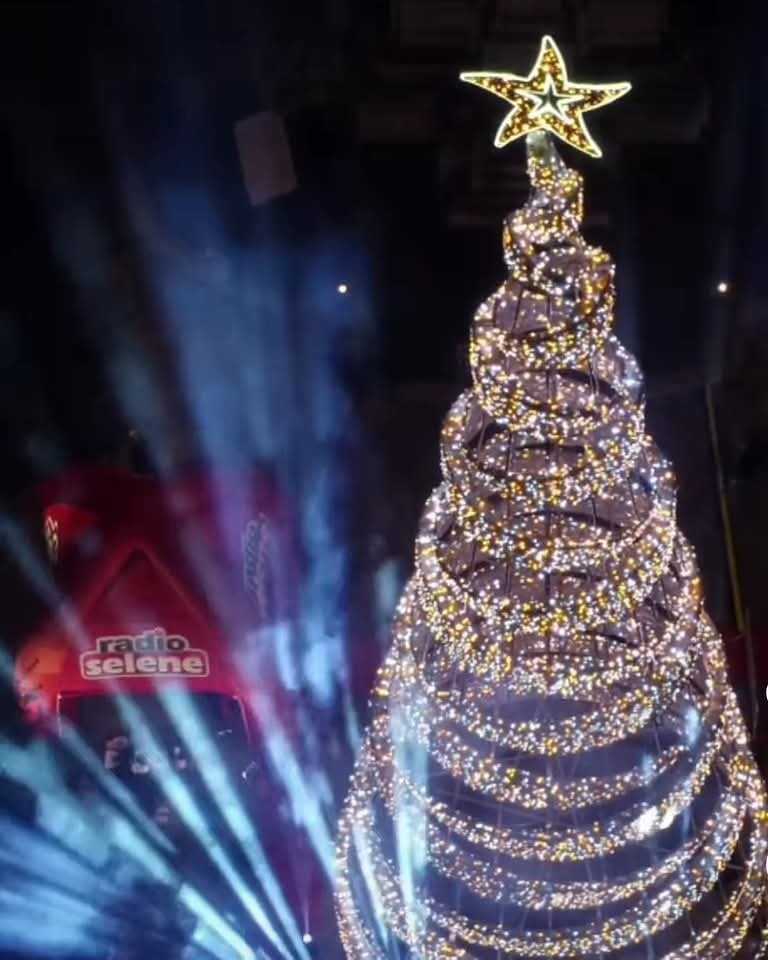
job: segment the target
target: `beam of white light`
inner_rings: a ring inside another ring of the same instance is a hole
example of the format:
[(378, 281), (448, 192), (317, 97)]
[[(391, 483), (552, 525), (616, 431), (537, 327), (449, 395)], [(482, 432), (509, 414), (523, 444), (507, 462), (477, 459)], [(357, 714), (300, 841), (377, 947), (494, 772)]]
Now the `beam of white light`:
[[(333, 361), (333, 345), (353, 323), (358, 331), (372, 322), (373, 312), (364, 310), (365, 298), (356, 294), (355, 314), (338, 310), (338, 290), (366, 292), (353, 252), (319, 237), (308, 270), (288, 276), (289, 257), (243, 246), (229, 238), (211, 196), (203, 188), (188, 189), (175, 180), (163, 184), (159, 202), (167, 210), (195, 210), (194, 221), (207, 247), (220, 254), (217, 271), (212, 260), (165, 247), (153, 204), (136, 169), (118, 151), (116, 176), (144, 256), (142, 266), (174, 353), (181, 390), (201, 452), (208, 462), (233, 464), (270, 460), (296, 493), (309, 565), (296, 662), (303, 667), (306, 682), (318, 702), (329, 706), (347, 682), (341, 611), (348, 564), (345, 547), (335, 527), (337, 481), (345, 468), (338, 455), (338, 443), (348, 439), (354, 421), (349, 398)], [(61, 204), (51, 214), (52, 248), (83, 298), (82, 312), (99, 316), (95, 331), (104, 336), (105, 356), (117, 400), (129, 421), (137, 425), (156, 465), (171, 466), (179, 443), (154, 359), (122, 320), (125, 304), (110, 301), (111, 270), (103, 228), (94, 212)], [(288, 304), (303, 321), (298, 350), (295, 325), (283, 322)], [(226, 336), (211, 337), (211, 317), (215, 314)], [(112, 307), (111, 323), (103, 323), (104, 304)], [(191, 549), (188, 558), (193, 560), (200, 550)]]
[(311, 960), (301, 940), (299, 928), (273, 872), (255, 828), (232, 785), (230, 777), (217, 746), (201, 719), (191, 696), (180, 685), (171, 685), (157, 691), (168, 715), (173, 721), (206, 785), (247, 858), (255, 877), (259, 881), (299, 956), (304, 960)]
[(362, 735), (360, 722), (354, 707), (351, 695), (347, 685), (342, 692), (343, 698), (343, 702), (345, 729), (348, 744), (354, 756), (358, 755), (362, 746)]
[[(174, 453), (178, 439), (178, 423), (174, 421), (155, 356), (148, 351), (126, 314), (132, 310), (131, 297), (125, 298), (125, 291), (116, 299), (114, 284), (114, 262), (110, 252), (112, 245), (96, 215), (64, 192), (48, 212), (52, 251), (64, 270), (68, 272), (80, 300), (79, 309), (86, 318), (97, 321), (93, 329), (94, 336), (103, 336), (103, 359), (127, 422), (137, 425), (143, 437), (147, 439), (153, 463), (166, 471), (174, 466)], [(142, 207), (134, 194), (131, 212), (137, 235), (146, 234), (147, 204)], [(105, 309), (109, 322), (105, 323)]]
[[(98, 861), (108, 847), (107, 838), (157, 880), (169, 886), (175, 885), (174, 872), (162, 856), (148, 843), (131, 822), (114, 810), (106, 809), (100, 819), (88, 814), (66, 790), (50, 757), (48, 745), (42, 741), (24, 749), (8, 743), (0, 744), (0, 762), (3, 772), (32, 789), (37, 798), (40, 809), (40, 824), (80, 856), (89, 855)], [(243, 940), (216, 912), (193, 887), (185, 883), (183, 900), (201, 921), (232, 947), (236, 945), (240, 956), (247, 960), (255, 956), (249, 948), (243, 949)], [(3, 843), (9, 844), (10, 831), (3, 831)], [(246, 898), (245, 905), (253, 911), (253, 898)], [(80, 896), (87, 896), (87, 890), (79, 885)], [(45, 892), (42, 888), (37, 895), (44, 898)], [(32, 841), (27, 834), (27, 844)], [(103, 878), (98, 883), (103, 886)]]
[(217, 936), (225, 945), (233, 950), (241, 960), (255, 960), (257, 955), (253, 950), (211, 906), (196, 889), (184, 883), (179, 890), (179, 901), (200, 918), (203, 924), (196, 929), (192, 939), (205, 949), (223, 960), (229, 960), (230, 954), (220, 952), (219, 945), (207, 934), (208, 930)]
[[(0, 770), (4, 775), (28, 788), (34, 795), (37, 806), (37, 821), (40, 828), (59, 838), (64, 844), (81, 855), (88, 853), (96, 860), (102, 857), (106, 846), (103, 833), (113, 831), (115, 843), (132, 857), (142, 862), (156, 875), (168, 872), (162, 865), (162, 860), (133, 824), (114, 805), (100, 805), (100, 819), (80, 803), (69, 791), (61, 776), (49, 742), (35, 739), (26, 748), (5, 740), (0, 740)], [(145, 829), (149, 821), (142, 812), (138, 820)], [(99, 780), (103, 783), (108, 776), (102, 770)], [(169, 842), (162, 837), (165, 848), (169, 849)], [(88, 749), (81, 745), (81, 754)], [(70, 743), (77, 742), (71, 737)]]
[(162, 857), (158, 856), (136, 833), (131, 824), (119, 819), (113, 826), (112, 834), (115, 844), (128, 852), (132, 852), (151, 876), (168, 886), (177, 887), (177, 899), (199, 920), (192, 939), (204, 945), (205, 949), (224, 960), (231, 960), (231, 952), (227, 949), (222, 952), (221, 948), (207, 932), (209, 931), (228, 948), (233, 949), (242, 960), (253, 960), (255, 955), (240, 935), (218, 912), (193, 885), (178, 879), (175, 872)]
[[(92, 954), (101, 958), (108, 951), (115, 928), (111, 920), (110, 906), (124, 894), (101, 865), (88, 862), (71, 836), (53, 837), (36, 827), (32, 829), (3, 816), (0, 820), (0, 863), (14, 874), (14, 888), (0, 887), (0, 912), (4, 919), (0, 927), (0, 944), (50, 958), (62, 953)], [(254, 952), (196, 889), (184, 883), (178, 891), (178, 900), (199, 920), (193, 938), (220, 960), (232, 960), (232, 950), (243, 960), (254, 960)], [(177, 886), (173, 872), (164, 860), (149, 848), (142, 849), (142, 841), (127, 822), (119, 821), (118, 829), (109, 831), (116, 845), (132, 856), (133, 861), (155, 879), (171, 887)]]
[[(10, 890), (6, 888), (0, 889), (0, 910), (3, 920), (0, 930), (0, 943), (11, 950), (25, 952), (48, 958), (70, 954), (103, 957), (109, 942), (108, 936), (96, 936), (93, 932), (101, 917), (99, 909), (90, 905), (86, 899), (77, 896), (65, 897), (40, 886)], [(109, 933), (109, 920), (101, 926), (105, 934)]]
[[(423, 923), (423, 916), (420, 907), (419, 889), (426, 863), (427, 847), (427, 825), (425, 813), (398, 795), (394, 820), (396, 853), (399, 878), (409, 931), (413, 942), (419, 942)], [(395, 729), (393, 736), (396, 768), (406, 770), (413, 781), (426, 786), (427, 773), (426, 755), (423, 750), (413, 748), (399, 738)], [(395, 728), (402, 724), (399, 717), (393, 714), (391, 722)]]
[[(22, 751), (15, 750), (8, 743), (5, 753), (6, 766), (13, 759), (27, 771), (17, 771), (16, 778), (25, 783), (34, 791), (40, 805), (41, 823), (58, 836), (66, 836), (71, 844), (78, 836), (81, 843), (103, 844), (95, 825), (84, 818), (82, 810), (63, 789), (51, 790), (54, 781), (47, 782), (43, 790), (39, 781), (41, 774), (56, 777), (50, 764), (28, 767), (28, 756)], [(202, 815), (180, 779), (171, 775), (169, 797), (172, 793), (181, 801), (180, 814), (187, 824), (203, 842), (209, 854), (229, 883), (235, 893), (275, 947), (286, 957), (290, 957), (260, 904), (239, 876), (217, 840), (209, 831)], [(47, 569), (41, 565), (17, 525), (4, 518), (0, 530), (9, 541), (15, 558), (42, 598), (53, 609), (66, 612), (68, 628), (72, 639), (77, 639), (81, 648), (87, 648), (88, 641), (81, 624), (72, 611), (68, 609), (63, 596), (56, 587)], [(110, 817), (114, 841), (138, 857), (152, 873), (168, 878), (168, 871), (162, 861), (132, 826), (119, 815)], [(116, 698), (119, 708), (134, 730), (139, 730), (145, 736), (152, 736), (135, 707), (119, 694)], [(12, 669), (6, 658), (3, 664), (6, 674)], [(74, 746), (78, 741), (71, 736), (69, 743)], [(153, 750), (159, 751), (155, 740)]]
[[(50, 748), (46, 742), (33, 740), (25, 749), (9, 742), (0, 741), (0, 769), (4, 768), (17, 781), (23, 783), (37, 795), (42, 825), (49, 829), (62, 812), (76, 805), (60, 780), (57, 767), (50, 756)], [(118, 810), (127, 811), (131, 818), (156, 844), (170, 853), (174, 848), (169, 839), (140, 807), (130, 792), (119, 780), (105, 770), (100, 761), (75, 729), (68, 723), (59, 723), (59, 740), (65, 748), (88, 772)], [(5, 651), (0, 650), (0, 673), (12, 687), (14, 680), (13, 662)]]
[(390, 940), (390, 933), (384, 921), (385, 914), (379, 880), (374, 866), (371, 859), (370, 849), (361, 827), (357, 825), (353, 829), (353, 841), (358, 864), (360, 865), (361, 873), (368, 895), (368, 899), (371, 906), (371, 918), (378, 931), (381, 943), (386, 947)]
[(97, 851), (104, 847), (99, 835), (98, 824), (95, 817), (87, 813), (68, 793), (47, 744), (41, 741), (35, 742), (25, 749), (7, 741), (0, 741), (0, 768), (7, 777), (27, 787), (34, 793), (37, 803), (37, 818), (41, 827), (55, 836), (65, 838), (67, 845), (81, 853), (91, 852), (91, 856), (98, 856)]
[(335, 876), (334, 847), (333, 832), (330, 823), (330, 817), (322, 810), (322, 797), (326, 792), (320, 771), (313, 771), (314, 782), (310, 783), (307, 779), (298, 758), (282, 728), (266, 701), (256, 696), (251, 696), (251, 705), (253, 712), (257, 716), (273, 774), (283, 786), (290, 804), (293, 822), (304, 829), (329, 880), (333, 882)]
[(243, 649), (238, 659), (238, 666), (246, 673), (254, 678), (270, 669), (276, 670), (279, 681), (287, 691), (294, 692), (300, 690), (301, 676), (292, 650), (295, 627), (285, 620), (281, 620), (274, 623), (249, 630), (245, 635)]
[(393, 615), (403, 588), (403, 577), (398, 562), (391, 557), (382, 562), (375, 574), (374, 580), (376, 620), (377, 628), (386, 630), (388, 636)]
[[(0, 817), (0, 828), (2, 832), (2, 845), (0, 845), (0, 862), (3, 866), (20, 869), (30, 876), (45, 877), (49, 880), (55, 878), (56, 882), (71, 890), (84, 889), (88, 882), (98, 878), (91, 865), (83, 859), (73, 856), (73, 852), (63, 845), (57, 846), (52, 842), (48, 834), (26, 827), (7, 817)], [(109, 886), (109, 879), (100, 886)]]
[[(292, 960), (292, 956), (268, 917), (262, 905), (232, 862), (218, 839), (210, 829), (203, 814), (185, 783), (167, 764), (152, 771), (174, 809), (186, 825), (195, 835), (234, 893), (276, 950), (287, 960)], [(118, 709), (135, 739), (146, 743), (150, 753), (162, 756), (164, 752), (149, 725), (136, 706), (119, 693), (115, 698)]]
[(111, 907), (126, 894), (105, 869), (104, 858), (93, 857), (94, 850), (83, 849), (71, 831), (60, 836), (49, 835), (38, 826), (32, 827), (4, 816), (0, 821), (0, 861), (4, 868), (2, 876), (13, 880), (11, 885), (6, 881), (0, 889), (0, 912), (4, 920), (0, 926), (0, 944), (47, 957), (76, 952), (78, 956), (92, 953), (101, 957), (107, 952), (121, 926), (115, 919)]
[[(300, 660), (305, 683), (319, 706), (327, 708), (332, 704), (340, 687), (348, 686), (348, 668), (343, 641), (343, 618), (339, 591), (346, 578), (347, 550), (339, 541), (335, 528), (331, 469), (326, 465), (320, 465), (311, 485), (303, 491), (300, 507), (302, 539), (309, 558), (308, 568), (301, 586), (302, 611), (299, 625), (303, 649)], [(316, 429), (320, 434), (324, 428), (319, 424)]]
[(31, 790), (36, 798), (38, 829), (48, 832), (71, 851), (99, 866), (104, 862), (110, 841), (153, 876), (165, 883), (172, 883), (173, 875), (165, 860), (123, 814), (109, 805), (100, 805), (91, 810), (84, 807), (66, 788), (47, 743), (38, 741), (25, 748), (6, 742), (0, 742), (0, 768), (5, 775)]
[(169, 853), (174, 853), (174, 846), (167, 836), (154, 821), (150, 819), (124, 784), (104, 767), (102, 763), (71, 725), (65, 723), (60, 730), (60, 740), (95, 780), (117, 807), (126, 810), (134, 821), (152, 840), (157, 845)]
[[(0, 771), (30, 789), (37, 803), (39, 824), (66, 846), (80, 854), (84, 852), (77, 842), (78, 837), (99, 837), (99, 830), (86, 816), (82, 807), (63, 784), (47, 743), (33, 741), (26, 749), (5, 741), (0, 743)], [(6, 517), (0, 517), (0, 534), (8, 541), (15, 559), (49, 609), (58, 611), (64, 619), (71, 641), (87, 650), (88, 639), (83, 626), (56, 586), (48, 570), (39, 561), (20, 528)], [(106, 819), (99, 825), (113, 843), (157, 880), (172, 887), (176, 882), (173, 869), (118, 808), (107, 806)], [(138, 806), (125, 787), (104, 771), (90, 749), (73, 729), (65, 726), (60, 740), (94, 777), (114, 804), (116, 800), (129, 811), (145, 833), (169, 853), (174, 849), (172, 844)], [(184, 884), (184, 901), (200, 922), (215, 932), (223, 942), (232, 946), (244, 960), (251, 960), (255, 956), (236, 932), (190, 884)], [(0, 651), (0, 672), (12, 686), (14, 681), (14, 663), (4, 651)], [(54, 956), (46, 939), (40, 952), (46, 957)], [(67, 932), (64, 924), (56, 943), (64, 944)], [(27, 936), (40, 933), (34, 926), (25, 925)], [(3, 923), (0, 932), (12, 937), (13, 931)], [(10, 831), (3, 831), (3, 842), (8, 843)], [(102, 850), (106, 847), (103, 835), (99, 843)]]

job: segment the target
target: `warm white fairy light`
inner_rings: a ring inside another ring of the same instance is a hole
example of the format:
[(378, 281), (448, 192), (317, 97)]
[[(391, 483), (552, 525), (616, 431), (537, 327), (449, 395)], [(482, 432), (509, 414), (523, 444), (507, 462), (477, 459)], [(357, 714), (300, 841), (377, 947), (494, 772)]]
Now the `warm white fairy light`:
[[(416, 571), (398, 606), (392, 649), (376, 678), (373, 719), (355, 770), (340, 830), (338, 916), (349, 960), (383, 960), (391, 954), (379, 930), (385, 928), (419, 960), (474, 960), (479, 957), (550, 958), (619, 957), (651, 939), (657, 960), (754, 960), (768, 953), (765, 925), (768, 818), (764, 788), (748, 749), (748, 736), (727, 677), (722, 643), (704, 611), (694, 553), (675, 526), (675, 478), (644, 430), (641, 378), (636, 363), (611, 334), (614, 305), (613, 268), (605, 253), (587, 245), (580, 236), (582, 180), (538, 141), (529, 158), (533, 197), (505, 223), (504, 249), (511, 276), (476, 312), (470, 347), (473, 387), (459, 398), (445, 421), (440, 451), (444, 480), (426, 504), (416, 544)], [(453, 892), (448, 903), (424, 878), (416, 896), (404, 896), (399, 862), (383, 825), (404, 813), (424, 827), (428, 868)], [(736, 877), (688, 936), (664, 941), (727, 874)], [(503, 909), (510, 906), (555, 919), (567, 910), (569, 921), (505, 924)], [(487, 902), (482, 922), (463, 902), (467, 895)], [(630, 867), (633, 850), (656, 849), (657, 854)], [(592, 869), (578, 880), (569, 872), (582, 864)], [(486, 919), (493, 904), (499, 909), (497, 924)], [(610, 876), (597, 869), (620, 863)]]
[(480, 71), (461, 73), (461, 79), (481, 87), (508, 102), (512, 107), (497, 131), (494, 145), (501, 147), (533, 131), (544, 130), (557, 136), (588, 155), (601, 157), (601, 151), (589, 132), (584, 121), (583, 114), (607, 105), (627, 93), (632, 87), (628, 82), (608, 84), (588, 84), (571, 82), (560, 50), (552, 37), (546, 36), (542, 39), (537, 61), (526, 77), (509, 73)]

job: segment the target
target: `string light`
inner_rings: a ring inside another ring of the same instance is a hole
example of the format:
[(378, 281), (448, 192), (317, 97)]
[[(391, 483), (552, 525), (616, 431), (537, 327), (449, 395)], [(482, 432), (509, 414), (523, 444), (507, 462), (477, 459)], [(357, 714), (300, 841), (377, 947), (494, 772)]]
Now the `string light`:
[[(504, 225), (503, 244), (510, 277), (476, 312), (470, 339), (471, 389), (462, 394), (445, 419), (440, 452), (443, 481), (426, 503), (416, 540), (416, 569), (398, 605), (391, 650), (379, 671), (372, 699), (373, 717), (353, 776), (339, 831), (337, 909), (348, 960), (386, 960), (392, 936), (420, 960), (479, 960), (484, 957), (579, 958), (648, 949), (660, 960), (743, 960), (766, 956), (768, 813), (765, 790), (748, 747), (748, 736), (727, 672), (721, 639), (704, 611), (694, 552), (676, 527), (674, 474), (644, 429), (642, 381), (635, 361), (611, 334), (615, 300), (612, 263), (581, 238), (582, 182), (539, 137), (528, 143), (532, 197)], [(392, 824), (404, 819), (423, 833), (423, 860), (405, 865), (392, 843)], [(537, 111), (549, 122), (563, 105)], [(719, 905), (711, 899), (725, 876)]]
[(604, 106), (629, 92), (631, 85), (627, 82), (608, 84), (577, 84), (569, 81), (566, 66), (559, 48), (552, 37), (544, 36), (536, 62), (527, 77), (508, 73), (490, 72), (465, 72), (460, 75), (462, 80), (474, 84), (507, 101), (513, 108), (506, 116), (496, 134), (495, 145), (501, 147), (535, 130), (544, 130), (557, 136), (581, 151), (595, 157), (601, 157), (601, 151), (589, 132), (583, 118), (584, 113)]

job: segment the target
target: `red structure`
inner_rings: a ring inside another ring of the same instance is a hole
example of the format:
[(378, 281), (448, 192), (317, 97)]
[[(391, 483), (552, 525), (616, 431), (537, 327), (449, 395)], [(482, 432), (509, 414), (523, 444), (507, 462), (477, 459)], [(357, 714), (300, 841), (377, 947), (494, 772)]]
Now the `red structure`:
[(74, 470), (37, 491), (52, 574), (60, 590), (61, 605), (24, 643), (17, 658), (17, 686), (28, 721), (53, 732), (69, 721), (97, 753), (109, 758), (113, 738), (125, 734), (114, 695), (128, 697), (150, 715), (161, 736), (178, 737), (156, 702), (163, 686), (178, 685), (191, 696), (213, 733), (229, 731), (228, 743), (238, 743), (237, 756), (244, 758), (258, 737), (254, 699), (268, 697), (271, 715), (289, 723), (285, 709), (278, 709), (279, 690), (263, 628), (277, 618), (290, 616), (297, 579), (296, 551), (286, 512), (273, 484), (266, 475), (234, 476), (191, 474), (169, 483), (112, 469)]
[[(171, 764), (195, 792), (203, 778), (197, 776), (195, 753), (185, 741), (186, 731), (173, 722), (162, 694), (183, 691), (186, 703), (195, 709), (261, 834), (280, 883), (302, 922), (317, 930), (329, 925), (318, 891), (323, 879), (302, 835), (285, 813), (285, 792), (270, 781), (259, 717), (268, 717), (294, 743), (296, 705), (289, 701), (274, 669), (274, 635), (266, 628), (280, 620), (290, 624), (299, 580), (298, 550), (287, 510), (270, 477), (193, 473), (170, 482), (108, 469), (85, 469), (59, 477), (36, 492), (36, 506), (42, 518), (52, 575), (60, 591), (60, 605), (22, 645), (16, 661), (17, 688), (27, 720), (44, 735), (56, 734), (70, 724), (100, 759), (135, 795), (147, 814), (174, 836), (177, 849), (184, 849), (185, 826), (150, 773), (156, 764)], [(135, 705), (143, 721), (138, 728), (127, 721), (119, 703)], [(216, 800), (201, 791), (199, 800), (215, 822)], [(297, 889), (295, 857), (302, 856), (301, 889)], [(153, 746), (148, 750), (141, 727), (151, 731)], [(82, 785), (75, 775), (72, 787), (78, 792)]]
[(170, 484), (116, 470), (92, 469), (66, 474), (40, 489), (38, 496), (53, 575), (61, 589), (62, 605), (24, 645), (17, 659), (18, 688), (30, 721), (57, 720), (83, 699), (119, 693), (153, 696), (159, 684), (180, 680), (189, 692), (230, 698), (241, 708), (247, 733), (252, 736), (253, 719), (247, 715), (248, 691), (243, 687), (242, 658), (258, 658), (254, 634), (290, 602), (286, 590), (294, 557), (284, 510), (268, 478), (190, 475)]

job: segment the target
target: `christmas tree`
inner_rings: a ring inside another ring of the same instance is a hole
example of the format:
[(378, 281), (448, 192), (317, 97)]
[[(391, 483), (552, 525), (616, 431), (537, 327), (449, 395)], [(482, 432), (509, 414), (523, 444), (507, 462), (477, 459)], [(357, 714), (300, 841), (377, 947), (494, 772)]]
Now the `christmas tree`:
[(613, 266), (607, 254), (581, 237), (583, 177), (563, 164), (544, 129), (565, 139), (576, 130), (583, 150), (594, 153), (572, 114), (582, 88), (567, 84), (557, 50), (544, 41), (539, 67), (527, 78), (472, 74), (466, 78), (508, 99), (529, 96), (527, 110), (513, 110), (497, 136), (497, 144), (528, 133), (529, 200), (504, 222), (503, 243), (509, 278), (476, 312), (469, 342), (473, 387), (459, 397), (443, 424), (441, 451), (442, 482), (426, 504), (416, 542), (416, 568), (398, 607), (391, 650), (377, 677), (371, 722), (354, 773), (339, 832), (337, 910), (348, 960), (554, 958), (617, 960), (744, 960), (768, 955), (766, 920), (768, 832), (766, 797), (726, 669), (722, 643), (705, 611), (694, 553), (675, 523), (675, 483), (670, 467), (645, 431), (642, 382), (636, 362), (612, 334), (615, 301)]

